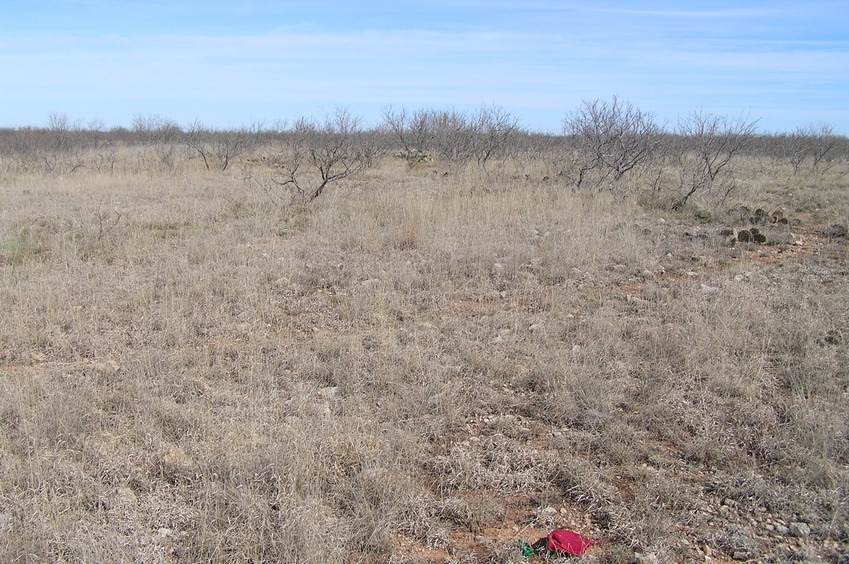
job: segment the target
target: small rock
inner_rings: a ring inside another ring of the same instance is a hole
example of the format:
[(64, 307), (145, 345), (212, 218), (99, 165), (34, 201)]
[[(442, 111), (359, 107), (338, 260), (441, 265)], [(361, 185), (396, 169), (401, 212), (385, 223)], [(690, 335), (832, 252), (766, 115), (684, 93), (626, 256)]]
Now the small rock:
[(831, 224), (826, 231), (826, 236), (831, 239), (840, 238), (846, 238), (849, 234), (849, 230), (846, 225), (842, 224)]
[(637, 553), (635, 557), (636, 562), (640, 564), (658, 564), (659, 561), (657, 555), (654, 553), (649, 553), (644, 555)]
[(829, 329), (823, 338), (823, 343), (830, 345), (838, 345), (843, 344), (843, 333), (836, 329)]
[(797, 537), (803, 537), (807, 536), (811, 534), (811, 529), (809, 525), (803, 522), (798, 521), (790, 523), (789, 528), (789, 532), (792, 536)]
[(804, 523), (811, 524), (820, 521), (820, 518), (816, 514), (810, 513), (805, 513), (803, 514), (799, 514), (796, 520)]
[(339, 390), (338, 386), (329, 386), (324, 388), (323, 388), (318, 391), (318, 395), (326, 399), (336, 399), (339, 395)]
[(105, 361), (99, 362), (95, 362), (92, 368), (93, 372), (98, 375), (105, 376), (112, 376), (118, 373), (121, 369), (119, 364), (115, 360), (110, 359)]
[(130, 487), (118, 487), (115, 491), (110, 500), (110, 504), (116, 506), (120, 504), (127, 505), (135, 505), (139, 500)]
[(555, 524), (559, 515), (559, 511), (553, 507), (547, 507), (537, 511), (533, 520), (536, 524), (543, 526), (551, 526)]

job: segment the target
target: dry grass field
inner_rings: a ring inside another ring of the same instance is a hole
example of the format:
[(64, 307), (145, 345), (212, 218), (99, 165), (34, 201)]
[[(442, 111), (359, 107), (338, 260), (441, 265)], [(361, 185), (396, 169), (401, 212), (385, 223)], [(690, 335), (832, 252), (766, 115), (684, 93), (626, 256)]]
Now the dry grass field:
[[(234, 166), (209, 172), (195, 159), (169, 170), (83, 169), (61, 174), (7, 171), (0, 178), (0, 562), (512, 563), (557, 560), (550, 556), (523, 557), (515, 546), (563, 527), (600, 541), (580, 562), (849, 562), (849, 241), (849, 177), (845, 163), (825, 173), (799, 172), (772, 158), (749, 156), (737, 168), (738, 189), (721, 204), (695, 201), (677, 212), (641, 196), (572, 189), (540, 167), (486, 174), (472, 166), (449, 171), (434, 161), (411, 168), (390, 156), (365, 173), (335, 183), (311, 204), (276, 205)], [(730, 241), (757, 219), (738, 206), (782, 212), (787, 222), (759, 223), (768, 242)], [(134, 148), (116, 157), (131, 163)]]

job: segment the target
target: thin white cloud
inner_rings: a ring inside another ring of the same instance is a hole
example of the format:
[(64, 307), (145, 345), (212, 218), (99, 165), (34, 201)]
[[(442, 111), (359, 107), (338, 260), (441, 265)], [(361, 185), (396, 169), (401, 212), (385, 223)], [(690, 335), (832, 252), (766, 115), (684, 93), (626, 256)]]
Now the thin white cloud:
[(719, 18), (724, 20), (733, 19), (745, 19), (771, 17), (776, 16), (776, 8), (742, 8), (720, 9), (674, 10), (659, 10), (624, 8), (600, 8), (592, 10), (600, 13), (670, 18), (694, 18), (698, 19), (711, 18)]
[[(840, 96), (849, 89), (849, 42), (844, 35), (817, 36), (809, 32), (775, 33), (774, 22), (801, 8), (785, 3), (774, 8), (761, 5), (705, 10), (684, 6), (670, 11), (657, 3), (601, 2), (587, 6), (545, 2), (459, 0), (463, 15), (457, 24), (445, 27), (446, 16), (429, 21), (405, 20), (405, 26), (382, 25), (377, 15), (363, 24), (318, 26), (318, 20), (270, 18), (259, 26), (224, 33), (213, 27), (188, 32), (172, 27), (121, 33), (108, 26), (99, 33), (38, 33), (0, 37), (0, 101), (8, 108), (37, 107), (61, 110), (65, 100), (96, 100), (103, 106), (115, 100), (179, 100), (197, 107), (225, 107), (234, 114), (242, 104), (465, 104), (493, 103), (506, 106), (546, 108), (561, 114), (583, 98), (624, 95), (656, 112), (708, 103), (730, 108), (736, 95), (740, 108), (772, 108), (776, 97), (792, 98), (796, 107), (822, 100), (824, 87), (837, 93), (820, 112), (837, 112)], [(279, 3), (258, 2), (239, 6), (239, 14), (280, 14)], [(147, 13), (189, 13), (196, 3), (178, 6), (146, 4)], [(106, 3), (86, 0), (91, 10), (127, 10), (128, 2)], [(456, 2), (431, 1), (416, 4), (420, 11), (425, 8), (458, 10)], [(481, 25), (467, 15), (471, 7), (481, 11)], [(9, 119), (0, 106), (0, 124)], [(304, 15), (307, 3), (298, 3)]]

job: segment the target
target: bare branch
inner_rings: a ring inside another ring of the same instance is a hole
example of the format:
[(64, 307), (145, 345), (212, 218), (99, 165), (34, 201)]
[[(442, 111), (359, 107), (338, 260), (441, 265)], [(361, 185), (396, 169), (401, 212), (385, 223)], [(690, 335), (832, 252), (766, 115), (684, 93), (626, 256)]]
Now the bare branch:
[(577, 180), (579, 188), (588, 172), (595, 170), (601, 173), (600, 182), (609, 179), (615, 182), (621, 180), (626, 174), (652, 157), (654, 150), (660, 141), (661, 131), (651, 115), (628, 103), (615, 97), (610, 101), (597, 100), (585, 102), (564, 120), (564, 133), (571, 137), (578, 155), (577, 166)]
[(678, 157), (680, 166), (680, 182), (678, 190), (680, 198), (674, 207), (679, 209), (685, 205), (692, 196), (699, 192), (709, 193), (715, 184), (726, 183), (723, 192), (727, 195), (733, 188), (733, 174), (730, 166), (734, 158), (752, 144), (757, 123), (742, 115), (733, 120), (723, 116), (716, 116), (696, 109), (678, 123), (678, 133), (685, 138)]
[[(261, 164), (272, 173), (267, 182), (261, 184), (266, 187), (267, 192), (274, 187), (289, 187), (295, 190), (300, 199), (307, 202), (317, 199), (330, 184), (362, 172), (373, 165), (377, 157), (384, 152), (384, 144), (364, 130), (360, 118), (351, 115), (347, 109), (339, 109), (322, 122), (304, 118), (299, 120), (288, 130), (282, 133), (279, 148), (256, 160), (256, 164)], [(254, 173), (250, 172), (245, 176), (258, 182)]]

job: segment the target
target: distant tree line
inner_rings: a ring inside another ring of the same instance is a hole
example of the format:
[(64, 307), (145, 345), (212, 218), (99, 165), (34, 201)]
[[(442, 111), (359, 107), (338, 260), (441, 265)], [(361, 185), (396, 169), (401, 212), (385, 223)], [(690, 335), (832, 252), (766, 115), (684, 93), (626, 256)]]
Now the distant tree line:
[(695, 110), (681, 117), (675, 125), (659, 124), (653, 115), (618, 97), (586, 101), (563, 117), (560, 135), (536, 133), (522, 127), (517, 117), (497, 106), (485, 106), (473, 111), (385, 107), (380, 124), (371, 127), (345, 109), (338, 109), (321, 120), (307, 118), (265, 126), (258, 123), (230, 129), (214, 129), (196, 121), (185, 127), (159, 115), (135, 116), (130, 127), (106, 129), (101, 122), (75, 123), (63, 114), (50, 114), (47, 126), (0, 129), (0, 177), (25, 173), (72, 174), (84, 169), (105, 173), (173, 173), (195, 161), (209, 172), (238, 169), (248, 183), (263, 190), (273, 202), (281, 205), (294, 199), (308, 202), (319, 198), (330, 184), (367, 170), (385, 156), (402, 160), (410, 170), (424, 166), (439, 166), (451, 171), (471, 167), (487, 175), (520, 171), (542, 163), (548, 178), (579, 190), (605, 189), (625, 195), (635, 184), (672, 195), (673, 207), (682, 207), (695, 195), (727, 196), (735, 185), (734, 165), (742, 156), (763, 157), (786, 163), (793, 175), (801, 172), (824, 173), (849, 160), (849, 138), (838, 135), (827, 123), (800, 127), (790, 133), (758, 134), (755, 121), (747, 116), (728, 117)]

